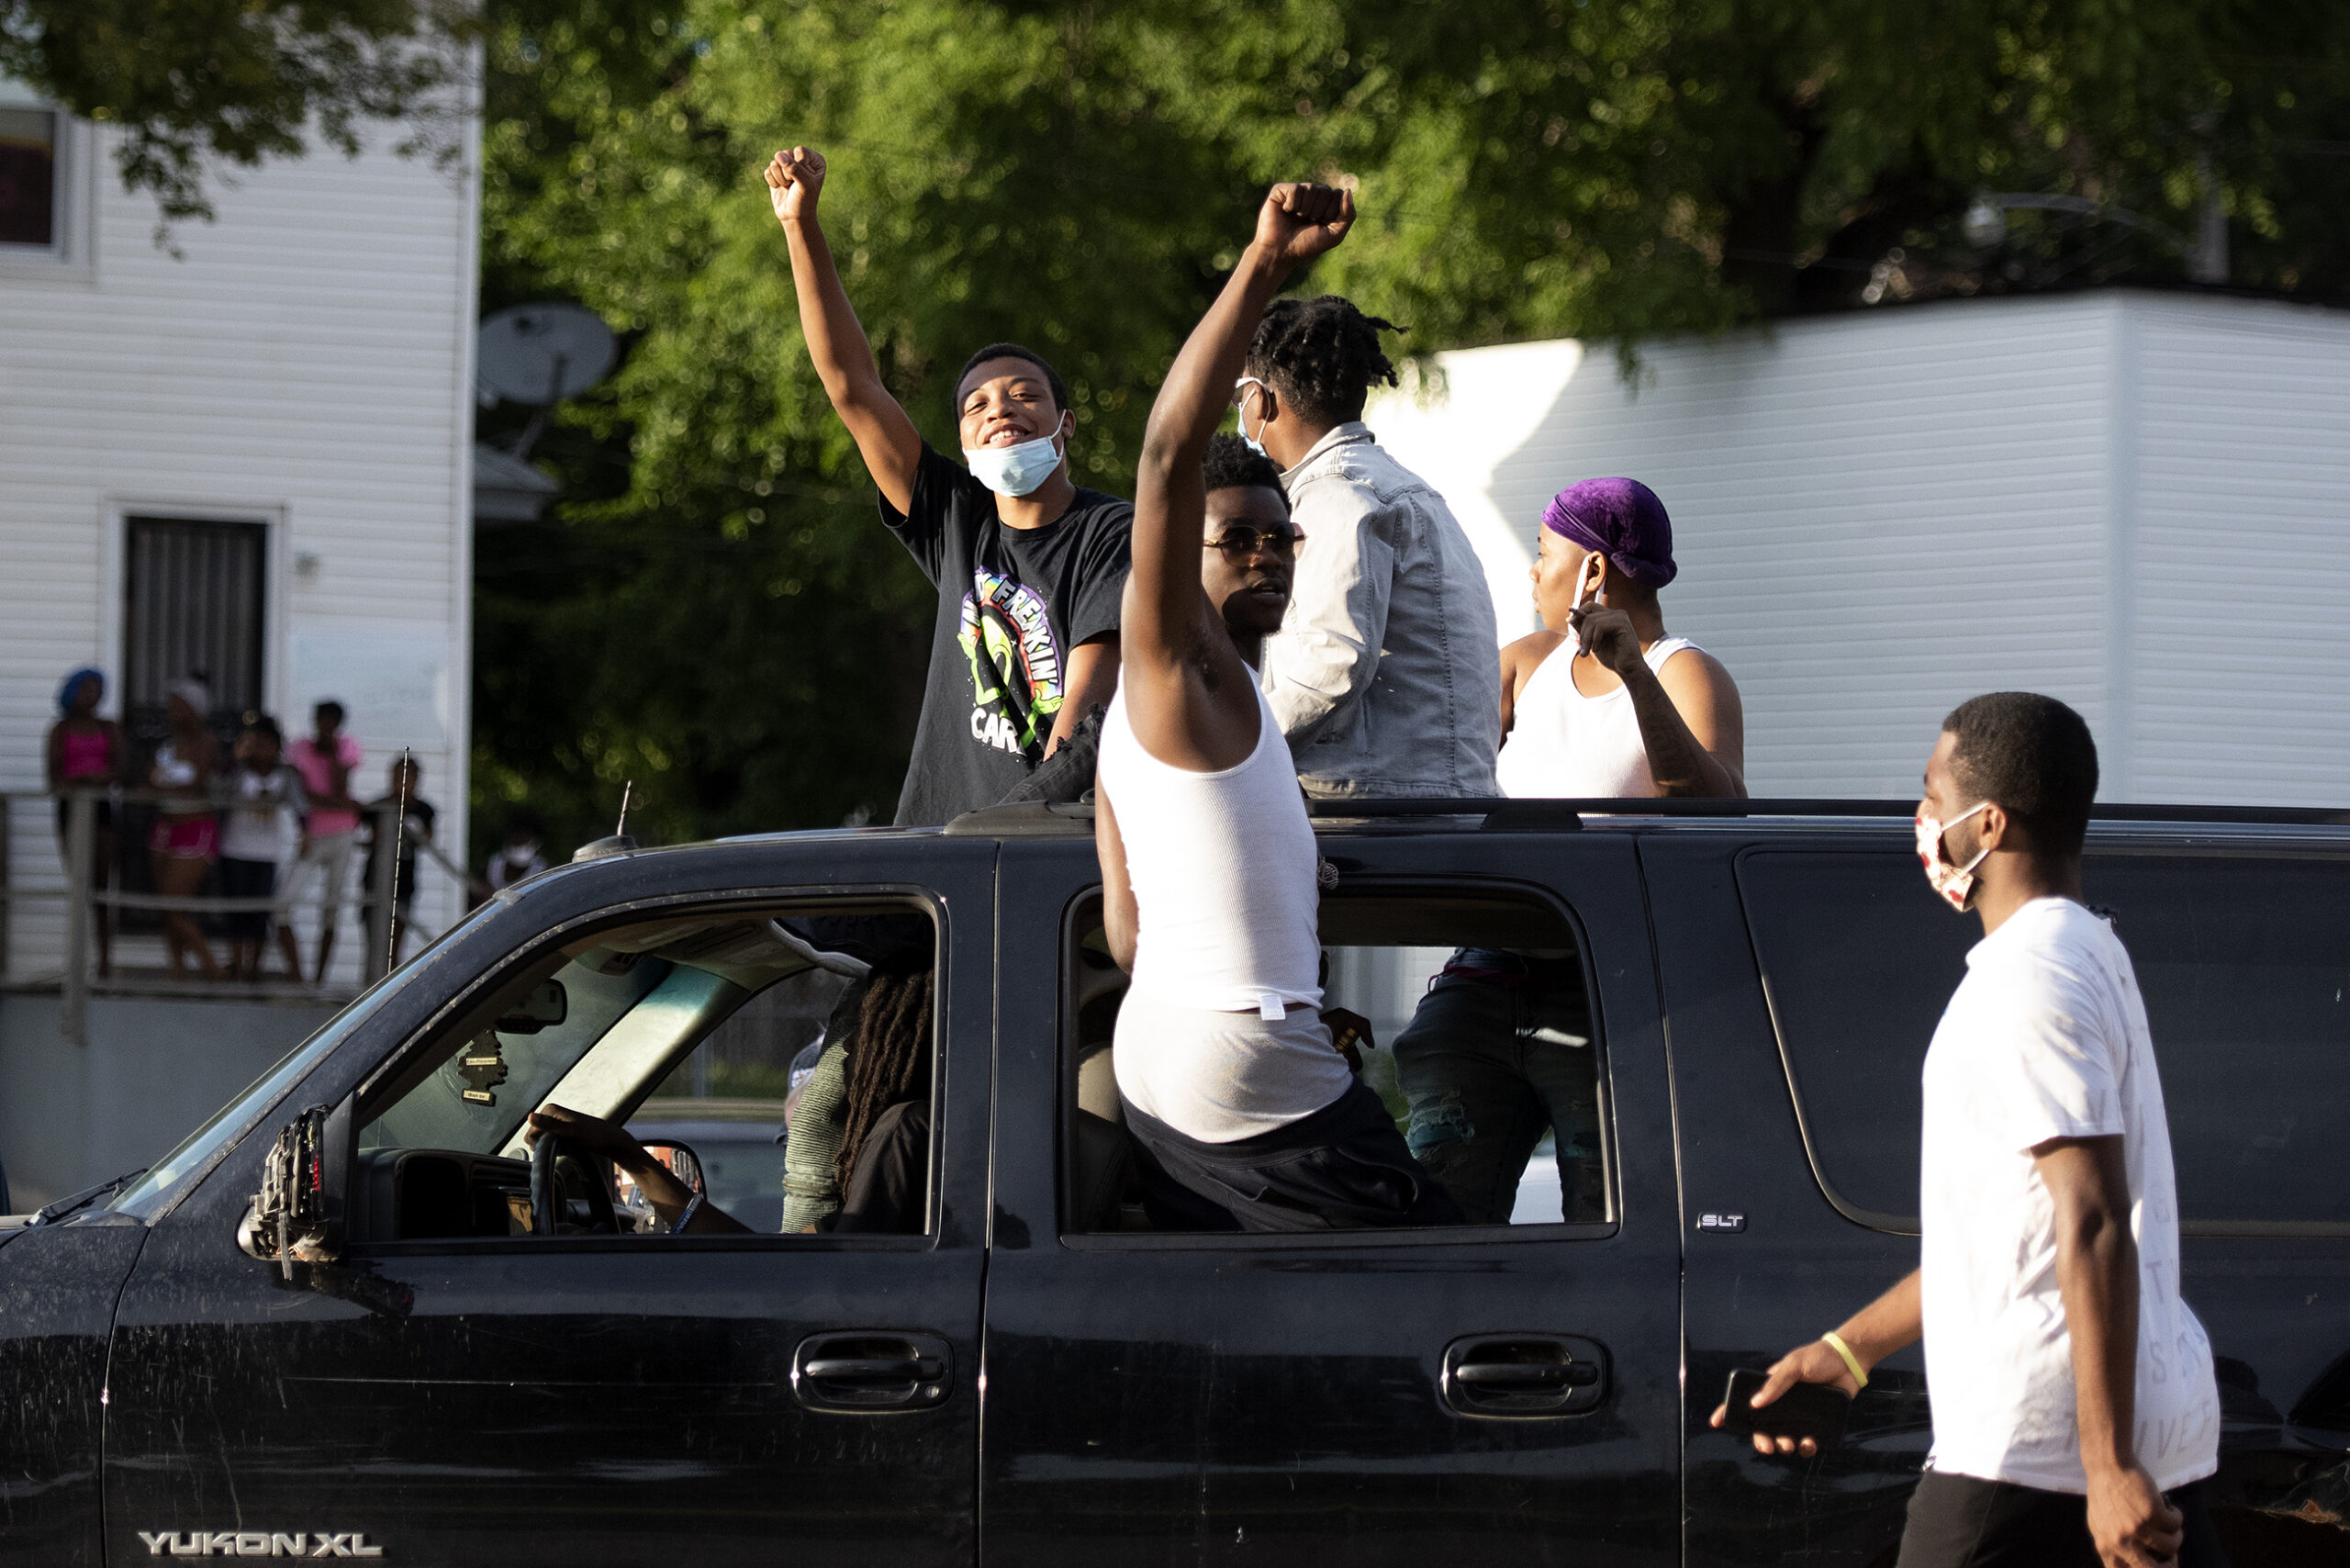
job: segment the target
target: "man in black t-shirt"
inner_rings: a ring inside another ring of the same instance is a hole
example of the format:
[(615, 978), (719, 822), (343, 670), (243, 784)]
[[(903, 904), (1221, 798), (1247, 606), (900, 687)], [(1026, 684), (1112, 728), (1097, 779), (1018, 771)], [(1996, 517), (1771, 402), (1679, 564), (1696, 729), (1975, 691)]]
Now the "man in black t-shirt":
[(928, 825), (1002, 800), (1097, 706), (1106, 705), (1117, 681), (1119, 607), (1127, 566), (1132, 503), (1072, 484), (1066, 452), (1075, 427), (1062, 379), (1040, 356), (1012, 343), (991, 344), (972, 356), (957, 383), (955, 408), (967, 467), (933, 450), (887, 388), (835, 269), (815, 213), (826, 167), (822, 156), (800, 146), (777, 154), (766, 173), (775, 211), (788, 239), (803, 334), (819, 376), (879, 488), (883, 520), (921, 566), (940, 594), (923, 703), (896, 823)]

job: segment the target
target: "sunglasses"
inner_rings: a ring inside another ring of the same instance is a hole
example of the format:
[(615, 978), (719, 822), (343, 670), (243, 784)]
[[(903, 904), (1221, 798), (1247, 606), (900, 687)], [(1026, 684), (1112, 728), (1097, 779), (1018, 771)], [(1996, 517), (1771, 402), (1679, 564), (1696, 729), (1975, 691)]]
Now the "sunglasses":
[(1215, 539), (1204, 542), (1207, 547), (1220, 550), (1231, 556), (1245, 558), (1260, 551), (1277, 556), (1291, 556), (1304, 535), (1294, 524), (1284, 523), (1262, 530), (1244, 526), (1229, 528)]

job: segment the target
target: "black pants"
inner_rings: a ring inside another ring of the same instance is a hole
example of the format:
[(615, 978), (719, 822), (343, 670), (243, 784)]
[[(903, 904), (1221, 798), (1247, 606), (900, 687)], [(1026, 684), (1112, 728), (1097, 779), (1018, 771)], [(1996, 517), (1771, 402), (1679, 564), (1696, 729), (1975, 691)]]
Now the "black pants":
[[(1909, 1505), (1897, 1568), (2101, 1568), (2087, 1523), (2085, 1497), (1929, 1470), (1921, 1478)], [(2226, 1568), (2226, 1560), (2205, 1506), (2201, 1483), (2175, 1489), (2165, 1498), (2184, 1515), (2184, 1537), (2177, 1568)]]
[[(275, 863), (269, 861), (248, 860), (223, 857), (217, 863), (219, 890), (222, 897), (244, 899), (271, 897), (274, 892)], [(222, 916), (223, 932), (233, 940), (265, 941), (271, 931), (272, 915), (266, 911), (238, 911)]]
[(1417, 1165), (1379, 1096), (1357, 1080), (1329, 1106), (1264, 1134), (1220, 1144), (1196, 1141), (1126, 1104), (1126, 1125), (1136, 1142), (1147, 1213), (1156, 1229), (1296, 1232), (1372, 1226), (1449, 1226), (1465, 1223), (1455, 1202)]

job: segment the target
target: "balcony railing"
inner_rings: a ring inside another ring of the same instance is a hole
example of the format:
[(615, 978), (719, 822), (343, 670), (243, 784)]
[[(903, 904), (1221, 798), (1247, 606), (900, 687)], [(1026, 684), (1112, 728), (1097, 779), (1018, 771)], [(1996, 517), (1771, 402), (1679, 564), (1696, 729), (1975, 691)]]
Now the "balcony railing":
[[(282, 925), (305, 913), (313, 935), (327, 923), (327, 878), (311, 877), (286, 888), (287, 863), (280, 863), (279, 892), (267, 897), (170, 896), (143, 889), (150, 878), (124, 872), (147, 859), (145, 837), (118, 834), (107, 886), (91, 886), (100, 806), (108, 803), (120, 822), (131, 808), (185, 799), (135, 790), (73, 790), (62, 793), (0, 791), (0, 982), (11, 991), (55, 991), (61, 998), (61, 1031), (69, 1041), (86, 1043), (89, 998), (110, 995), (205, 999), (345, 1001), (383, 975), (391, 958), (386, 913), (393, 909), (400, 854), (376, 853), (369, 878), (352, 868), (331, 922), (340, 935), (339, 961), (323, 980), (276, 978), (253, 981), (178, 979), (161, 964), (120, 962), (125, 956), (146, 959), (162, 938), (151, 930), (126, 930), (115, 920), (113, 972), (99, 974), (95, 920), (100, 908), (125, 914), (185, 913), (200, 917), (267, 912)], [(467, 905), (468, 877), (435, 843), (412, 844), (419, 880), (434, 886), (397, 890), (410, 916), (401, 946), (412, 954), (438, 930), (417, 916), (437, 908), (453, 914)], [(396, 808), (388, 801), (364, 808), (378, 844), (389, 842)], [(272, 969), (278, 950), (274, 939), (263, 944), (263, 972)], [(310, 962), (316, 941), (297, 935), (297, 950)], [(206, 939), (218, 950), (229, 938), (210, 931)], [(50, 854), (32, 853), (43, 838), (52, 838)], [(352, 855), (363, 865), (367, 852), (360, 846)]]

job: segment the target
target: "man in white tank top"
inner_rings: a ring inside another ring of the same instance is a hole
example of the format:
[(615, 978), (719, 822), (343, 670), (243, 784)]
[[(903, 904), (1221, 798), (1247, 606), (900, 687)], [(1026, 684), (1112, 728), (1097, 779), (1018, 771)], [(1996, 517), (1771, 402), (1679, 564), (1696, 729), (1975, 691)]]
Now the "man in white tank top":
[(1228, 560), (1213, 568), (1224, 602), (1204, 592), (1207, 493), (1203, 463), (1257, 321), (1292, 268), (1337, 244), (1353, 219), (1351, 197), (1317, 185), (1274, 186), (1234, 276), (1176, 360), (1153, 408), (1138, 465), (1131, 571), (1122, 611), (1124, 673), (1100, 739), (1096, 819), (1110, 951), (1134, 979), (1116, 1026), (1115, 1072), (1154, 1223), (1169, 1227), (1286, 1231), (1453, 1222), (1458, 1212), (1413, 1161), (1384, 1107), (1335, 1051), (1320, 1015), (1317, 852), (1286, 743), (1233, 631), (1237, 612), (1244, 636), (1287, 595), (1287, 573), (1270, 570), (1295, 547), (1285, 504), (1218, 519), (1219, 556), (1240, 556), (1238, 582)]

